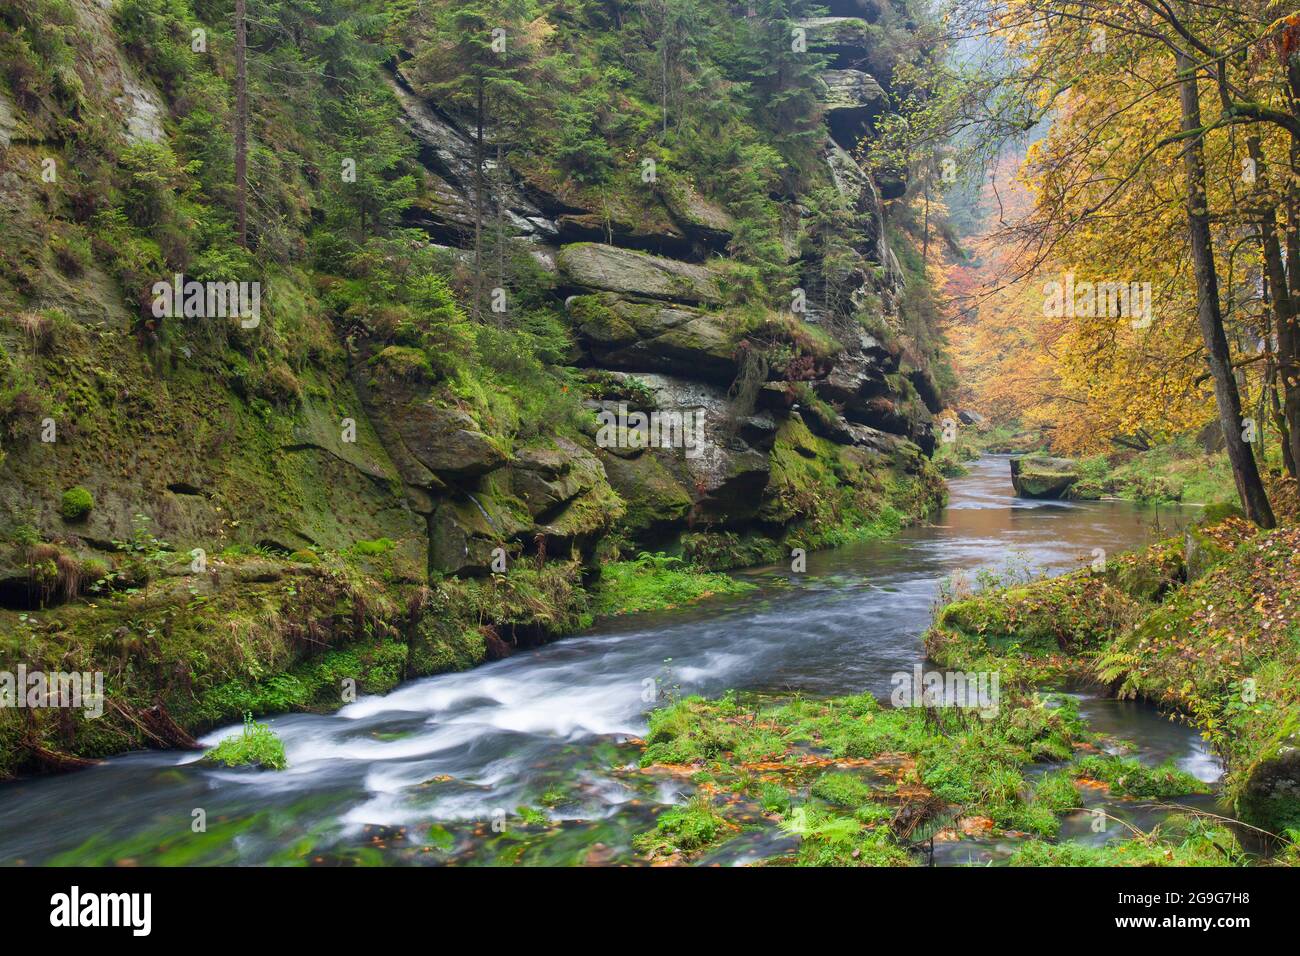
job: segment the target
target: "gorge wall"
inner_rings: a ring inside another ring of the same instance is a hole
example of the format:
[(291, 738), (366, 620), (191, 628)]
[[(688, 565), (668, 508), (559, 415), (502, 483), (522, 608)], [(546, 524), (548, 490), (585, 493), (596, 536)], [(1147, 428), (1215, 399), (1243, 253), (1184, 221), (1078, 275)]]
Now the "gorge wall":
[[(906, 192), (904, 180), (868, 174), (854, 155), (887, 107), (893, 54), (909, 26), (902, 0), (840, 0), (827, 16), (761, 17), (723, 3), (701, 4), (719, 17), (801, 30), (817, 65), (802, 136), (817, 161), (744, 203), (685, 153), (620, 143), (605, 178), (568, 175), (527, 145), (530, 123), (557, 126), (553, 116), (478, 126), (430, 50), (429, 22), (393, 20), (384, 35), (390, 48), (364, 86), (367, 140), (334, 143), (331, 117), (308, 124), (294, 93), (254, 99), (253, 251), (230, 243), (230, 182), (222, 112), (230, 72), (220, 5), (30, 0), (8, 13), (7, 74), (0, 83), (0, 288), (3, 388), (0, 392), (0, 665), (106, 671), (111, 707), (103, 721), (8, 712), (0, 720), (1, 772), (75, 764), (77, 757), (185, 741), (187, 733), (240, 714), (335, 704), (341, 676), (380, 691), (406, 677), (464, 666), (581, 625), (602, 564), (651, 550), (709, 569), (786, 560), (790, 552), (889, 531), (931, 510), (944, 494), (932, 465), (932, 415), (942, 407), (935, 340), (904, 313), (926, 281), (886, 206)], [(150, 307), (154, 284), (177, 275), (202, 282), (258, 277), (266, 293), (259, 321), (159, 318)], [(575, 17), (593, 29), (634, 15), (620, 4), (555, 5), (527, 23), (541, 49)], [(704, 423), (691, 447), (647, 447), (626, 417), (643, 412)], [(329, 185), (341, 157), (365, 164), (386, 149), (395, 156), (372, 194)], [(184, 49), (196, 23), (212, 23), (213, 61), (160, 59), (159, 50)], [(503, 291), (504, 312), (468, 307), (477, 238), (483, 285)], [(756, 218), (776, 223), (762, 257), (745, 254)], [(590, 54), (611, 73), (647, 51)], [(278, 48), (268, 39), (257, 51), (269, 76)]]

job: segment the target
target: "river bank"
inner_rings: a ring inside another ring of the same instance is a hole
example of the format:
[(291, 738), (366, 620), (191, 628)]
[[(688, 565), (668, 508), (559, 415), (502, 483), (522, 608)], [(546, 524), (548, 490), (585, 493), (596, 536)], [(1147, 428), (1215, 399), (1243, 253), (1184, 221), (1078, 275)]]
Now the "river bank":
[[(288, 770), (272, 773), (206, 767), (192, 753), (144, 750), (77, 773), (0, 785), (0, 842), (8, 848), (6, 862), (137, 862), (356, 863), (647, 862), (632, 841), (655, 828), (658, 815), (686, 802), (697, 788), (688, 777), (639, 768), (650, 714), (671, 698), (739, 692), (778, 698), (868, 694), (888, 700), (894, 676), (925, 660), (921, 637), (946, 577), (993, 568), (1004, 574), (1068, 572), (1100, 547), (1113, 554), (1157, 536), (1151, 512), (1125, 502), (1045, 503), (1012, 499), (1005, 458), (978, 461), (971, 477), (952, 482), (950, 506), (932, 520), (890, 537), (809, 554), (806, 573), (778, 566), (739, 572), (734, 577), (756, 587), (740, 595), (717, 595), (679, 610), (615, 618), (592, 630), (465, 671), (412, 680), (384, 695), (366, 695), (333, 714), (287, 714), (267, 720), (285, 744)], [(1193, 732), (1164, 721), (1150, 708), (1118, 712), (1106, 732), (1118, 739), (1159, 743), (1136, 754), (1153, 765), (1172, 759), (1180, 770), (1212, 781), (1219, 771)], [(757, 827), (689, 861), (750, 862), (787, 853), (794, 839), (760, 817)], [(988, 834), (936, 850), (936, 862), (964, 862), (991, 854), (1000, 837)], [(194, 808), (207, 810), (207, 834), (190, 830)], [(201, 740), (212, 746), (230, 731), (219, 727)], [(1180, 515), (1161, 509), (1162, 529)], [(114, 802), (95, 797), (111, 790)]]
[(831, 503), (841, 486), (825, 484), (823, 498), (782, 542), (760, 536), (717, 533), (687, 535), (680, 556), (603, 547), (599, 563), (561, 555), (506, 560), (503, 548), (500, 573), (473, 577), (435, 574), (422, 583), (403, 570), (400, 549), (389, 539), (366, 540), (340, 552), (303, 551), (286, 556), (267, 549), (231, 548), (202, 560), (178, 553), (142, 520), (113, 565), (91, 568), (41, 541), (20, 547), (36, 593), (50, 592), (52, 607), (21, 611), (0, 608), (0, 672), (104, 674), (105, 698), (102, 711), (0, 708), (0, 780), (32, 773), (81, 769), (98, 759), (143, 748), (198, 747), (194, 737), (248, 714), (329, 713), (366, 694), (386, 694), (404, 681), (474, 667), (589, 628), (597, 618), (672, 608), (710, 595), (742, 593), (752, 586), (719, 570), (776, 561), (792, 553), (887, 537), (922, 519), (946, 499), (942, 481), (922, 458), (911, 475), (870, 479), (851, 501)]
[(1117, 696), (1150, 699), (1196, 727), (1226, 764), (1225, 795), (1238, 816), (1279, 836), (1293, 838), (1300, 824), (1300, 762), (1296, 762), (1300, 709), (1297, 683), (1300, 636), (1300, 531), (1293, 526), (1263, 532), (1243, 520), (1212, 513), (1182, 535), (1055, 580), (968, 596), (945, 607), (926, 636), (927, 653), (946, 667), (995, 668), (1020, 680), (1058, 680), (1068, 675), (1095, 682)]

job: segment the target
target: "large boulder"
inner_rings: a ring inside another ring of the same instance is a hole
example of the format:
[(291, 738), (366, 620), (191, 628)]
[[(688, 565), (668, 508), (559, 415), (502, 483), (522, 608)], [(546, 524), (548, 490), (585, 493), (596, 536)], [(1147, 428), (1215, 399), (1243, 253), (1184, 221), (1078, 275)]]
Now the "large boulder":
[(853, 148), (863, 135), (868, 132), (871, 120), (886, 108), (886, 96), (879, 84), (870, 74), (858, 69), (825, 70), (819, 77), (818, 98), (825, 111), (832, 138), (844, 148)]
[(882, 423), (882, 407), (879, 400), (889, 400), (891, 390), (889, 375), (897, 366), (897, 361), (879, 341), (865, 332), (861, 332), (857, 340), (836, 357), (835, 364), (825, 376), (812, 382), (814, 390), (820, 398), (841, 408), (845, 417), (850, 420), (902, 434), (903, 432)]
[(569, 298), (566, 307), (593, 359), (600, 367), (636, 371), (670, 372), (683, 369), (690, 370), (692, 376), (728, 385), (736, 376), (735, 344), (724, 314), (707, 312), (687, 306), (625, 299), (610, 292)]
[(723, 249), (731, 239), (735, 226), (735, 221), (731, 214), (716, 203), (699, 194), (690, 184), (675, 178), (660, 183), (660, 197), (673, 219), (681, 229), (702, 245), (714, 249)]
[[(416, 204), (413, 220), (437, 234), (445, 232), (464, 237), (472, 235), (475, 218), (475, 147), (471, 138), (436, 112), (412, 90), (400, 70), (396, 78), (389, 77), (390, 86), (402, 110), (401, 122), (420, 145), (420, 160), (428, 172), (421, 201)], [(494, 184), (495, 195), (503, 202), (506, 222), (513, 233), (540, 238), (554, 238), (557, 234), (557, 226), (510, 180)]]
[[(725, 387), (666, 375), (610, 373), (635, 383), (645, 397), (637, 410), (678, 415), (703, 425), (692, 437), (691, 447), (658, 447), (631, 454), (625, 449), (606, 449), (611, 457), (631, 461), (652, 454), (676, 483), (687, 489), (693, 503), (693, 520), (705, 525), (740, 526), (753, 518), (770, 473), (769, 453), (776, 435), (776, 420), (766, 411), (748, 415), (727, 393)], [(617, 473), (628, 469), (607, 458), (605, 462), (612, 482), (618, 487), (622, 476)], [(615, 403), (606, 402), (597, 406), (602, 412), (616, 411)], [(676, 496), (665, 488), (666, 497), (674, 500)]]
[(1068, 490), (1080, 478), (1077, 463), (1072, 459), (1043, 456), (1025, 456), (1010, 459), (1011, 482), (1018, 496), (1039, 499), (1058, 499), (1063, 497)]
[(562, 281), (571, 286), (691, 304), (719, 304), (722, 297), (716, 273), (710, 268), (636, 251), (595, 243), (575, 243), (563, 246), (556, 258)]
[(859, 17), (845, 16), (808, 17), (796, 21), (796, 25), (805, 31), (808, 45), (820, 51), (829, 51), (840, 49), (851, 51), (861, 51), (871, 42), (871, 25)]
[(574, 543), (585, 545), (590, 543), (625, 513), (625, 506), (609, 483), (605, 467), (594, 453), (561, 435), (551, 439), (551, 447), (539, 446), (519, 451), (510, 469), (511, 487), (514, 496), (521, 500), (534, 520), (534, 525), (529, 532), (535, 542), (539, 536), (546, 538), (548, 553), (552, 553), (562, 544)]
[(441, 488), (445, 479), (462, 479), (482, 475), (506, 464), (507, 456), (497, 441), (483, 432), (471, 414), (453, 405), (440, 405), (420, 362), (421, 356), (413, 350), (389, 346), (369, 361), (363, 391), (368, 412), (382, 440), (406, 482), (417, 487)]
[(429, 545), (429, 562), (431, 569), (447, 574), (466, 574), (485, 573), (492, 564), (496, 548), (508, 548), (509, 541), (527, 530), (529, 526), (520, 519), (508, 505), (489, 491), (453, 492), (448, 497), (438, 498), (428, 521)]
[(847, 111), (873, 113), (884, 104), (885, 94), (879, 83), (869, 74), (860, 70), (825, 70), (819, 75), (820, 83), (818, 90), (819, 100), (828, 113)]

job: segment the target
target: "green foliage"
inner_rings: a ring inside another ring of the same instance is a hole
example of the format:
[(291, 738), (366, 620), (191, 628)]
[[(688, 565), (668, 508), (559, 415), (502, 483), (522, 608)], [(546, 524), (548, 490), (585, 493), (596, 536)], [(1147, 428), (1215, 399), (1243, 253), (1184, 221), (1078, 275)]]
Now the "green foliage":
[(374, 540), (362, 540), (354, 543), (350, 551), (355, 555), (362, 557), (375, 557), (387, 554), (393, 550), (395, 546), (394, 542), (386, 537)]
[(754, 585), (724, 574), (681, 567), (681, 559), (661, 553), (653, 554), (643, 552), (636, 560), (609, 563), (602, 568), (600, 581), (595, 593), (593, 611), (598, 615), (611, 615), (668, 609), (712, 595), (743, 593), (754, 589)]
[(872, 788), (858, 777), (845, 773), (829, 773), (821, 776), (812, 784), (811, 794), (833, 805), (853, 809), (868, 802), (872, 795)]
[[(1191, 435), (1180, 437), (1142, 452), (1124, 451), (1082, 459), (1079, 464), (1080, 480), (1069, 490), (1072, 497), (1088, 499), (1109, 496), (1154, 503), (1172, 502), (1203, 503), (1221, 501), (1236, 494), (1229, 466), (1222, 454), (1205, 454)], [(1222, 517), (1230, 517), (1231, 511), (1222, 511)]]
[(1250, 862), (1231, 828), (1221, 821), (1193, 815), (1174, 815), (1150, 833), (1134, 835), (1132, 839), (1108, 842), (1094, 846), (1070, 842), (1054, 844), (1039, 840), (1027, 841), (1017, 848), (1010, 861), (1012, 866), (1107, 866), (1242, 866)]
[(1076, 778), (1085, 777), (1106, 783), (1113, 794), (1141, 798), (1163, 798), (1208, 792), (1209, 787), (1186, 772), (1179, 770), (1170, 763), (1153, 768), (1146, 767), (1135, 760), (1106, 755), (1092, 755), (1079, 760), (1074, 769)]
[(1055, 813), (1059, 813), (1078, 808), (1080, 804), (1079, 792), (1073, 776), (1069, 770), (1056, 770), (1043, 775), (1035, 784), (1033, 790), (1033, 802)]
[(208, 760), (229, 767), (250, 766), (260, 769), (283, 770), (287, 765), (283, 744), (268, 725), (254, 722), (251, 713), (246, 713), (242, 733), (225, 738), (204, 757)]
[(633, 845), (638, 852), (650, 857), (665, 856), (677, 853), (692, 853), (704, 848), (714, 842), (727, 825), (725, 820), (714, 808), (706, 795), (696, 795), (684, 807), (672, 807), (661, 813), (653, 830), (634, 838)]

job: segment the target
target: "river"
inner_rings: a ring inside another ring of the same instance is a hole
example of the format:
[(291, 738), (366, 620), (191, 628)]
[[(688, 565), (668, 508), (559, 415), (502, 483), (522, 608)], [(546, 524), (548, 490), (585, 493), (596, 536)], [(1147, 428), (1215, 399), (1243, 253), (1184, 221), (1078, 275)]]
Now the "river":
[[(191, 753), (153, 751), (122, 756), (85, 771), (0, 785), (0, 863), (169, 864), (351, 864), (632, 863), (631, 836), (651, 826), (657, 808), (689, 794), (689, 781), (637, 771), (635, 736), (645, 731), (646, 688), (655, 682), (676, 692), (714, 694), (729, 690), (826, 695), (870, 691), (887, 698), (892, 675), (923, 659), (922, 639), (944, 577), (990, 569), (1005, 578), (1078, 567), (1100, 548), (1113, 555), (1186, 523), (1193, 509), (1143, 507), (1127, 502), (1038, 502), (1014, 498), (1005, 457), (990, 456), (972, 464), (971, 475), (950, 481), (951, 503), (931, 521), (891, 538), (808, 555), (805, 573), (770, 567), (739, 573), (759, 589), (677, 610), (631, 617), (465, 672), (412, 681), (383, 696), (364, 697), (333, 715), (283, 715), (268, 720), (284, 741), (290, 768), (280, 773), (207, 768)], [(1193, 731), (1163, 719), (1151, 707), (1081, 696), (1081, 710), (1098, 729), (1135, 743), (1140, 760), (1154, 764), (1170, 758), (1202, 780), (1216, 780), (1221, 769)], [(744, 863), (784, 849), (791, 839), (766, 826), (732, 840), (701, 862)], [(936, 848), (937, 863), (996, 862), (1010, 851), (1009, 839), (968, 839)], [(1083, 813), (1065, 821), (1063, 835), (1088, 840), (1123, 839), (1123, 827), (1095, 835)], [(1116, 803), (1108, 810), (1141, 826), (1154, 822), (1156, 812)], [(527, 822), (517, 808), (547, 806), (552, 825)], [(213, 744), (236, 728), (222, 728), (203, 739)]]

